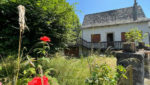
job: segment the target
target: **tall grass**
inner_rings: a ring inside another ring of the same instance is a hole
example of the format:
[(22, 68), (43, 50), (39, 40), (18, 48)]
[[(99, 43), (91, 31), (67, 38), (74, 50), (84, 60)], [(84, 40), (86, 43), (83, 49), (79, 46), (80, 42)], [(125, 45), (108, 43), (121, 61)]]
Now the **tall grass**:
[[(58, 81), (59, 84), (60, 85), (87, 85), (85, 82), (86, 79), (90, 76), (91, 76), (90, 72), (90, 68), (91, 66), (96, 64), (100, 65), (105, 63), (111, 67), (112, 69), (112, 74), (114, 74), (116, 70), (115, 71), (116, 65), (116, 58), (112, 57), (102, 57), (94, 55), (91, 55), (93, 56), (78, 59), (76, 58), (72, 58), (60, 55), (56, 55), (56, 56), (51, 58), (47, 58), (43, 57), (44, 58), (37, 58), (39, 59), (35, 62), (33, 62), (37, 65), (41, 65), (43, 70), (44, 75), (46, 74), (47, 77), (50, 77), (51, 75), (50, 82), (50, 83), (54, 82), (54, 83), (50, 85), (58, 85), (58, 84), (53, 84)], [(4, 82), (2, 83), (8, 85), (12, 85), (15, 76), (17, 71), (17, 65), (16, 67), (17, 61), (17, 60), (14, 56), (10, 56), (4, 59), (3, 58), (3, 62), (0, 62), (0, 81)], [(34, 71), (30, 68), (34, 68), (29, 64), (25, 64), (30, 62), (26, 61), (27, 62), (21, 62), (21, 65), (19, 78), (18, 82), (25, 82), (17, 85), (26, 85), (26, 84), (31, 78), (39, 74), (35, 74), (29, 72), (32, 71), (30, 72)], [(25, 75), (24, 72), (27, 72)], [(5, 79), (5, 81), (2, 80)], [(56, 81), (55, 79), (56, 78)]]
[(68, 59), (67, 57), (63, 56), (63, 57), (59, 55), (58, 55), (53, 58), (49, 59), (50, 58), (46, 58), (40, 59), (38, 63), (41, 63), (43, 67), (43, 69), (52, 68), (54, 69), (56, 73), (55, 73), (54, 77), (56, 77), (57, 78), (60, 85), (86, 85), (85, 83), (85, 79), (90, 76), (90, 68), (89, 70), (90, 65), (97, 64), (99, 64), (100, 65), (105, 63), (108, 64), (113, 70), (112, 74), (113, 73), (115, 72), (116, 62), (116, 58), (112, 57), (111, 58), (105, 57), (101, 57), (93, 55), (93, 56), (85, 58), (78, 59), (74, 58)]
[(1, 57), (0, 61), (1, 59), (0, 64), (0, 81), (3, 82), (4, 85), (14, 85), (15, 81), (15, 76), (17, 72), (17, 66), (14, 65), (17, 65), (17, 62), (15, 58), (13, 57), (15, 56), (11, 57), (13, 56), (9, 56), (7, 58), (3, 58)]

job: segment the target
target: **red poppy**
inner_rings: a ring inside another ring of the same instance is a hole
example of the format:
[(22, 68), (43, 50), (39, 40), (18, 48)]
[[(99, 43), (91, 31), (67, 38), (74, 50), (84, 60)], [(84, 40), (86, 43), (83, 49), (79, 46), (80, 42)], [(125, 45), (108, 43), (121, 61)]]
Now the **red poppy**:
[(46, 42), (50, 42), (51, 41), (49, 37), (45, 36), (41, 37), (40, 36), (40, 40)]
[[(42, 85), (41, 78), (42, 77), (36, 77), (34, 78), (33, 79), (33, 80), (29, 82), (28, 81), (28, 85)], [(50, 85), (48, 82), (48, 78), (45, 76), (43, 76), (43, 85)]]

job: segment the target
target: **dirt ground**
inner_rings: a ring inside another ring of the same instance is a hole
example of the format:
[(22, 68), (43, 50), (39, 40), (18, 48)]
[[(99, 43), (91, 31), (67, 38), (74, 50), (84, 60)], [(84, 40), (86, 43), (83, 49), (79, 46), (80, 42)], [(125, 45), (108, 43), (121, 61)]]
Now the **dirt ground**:
[(144, 85), (150, 85), (150, 79), (145, 78), (144, 81)]

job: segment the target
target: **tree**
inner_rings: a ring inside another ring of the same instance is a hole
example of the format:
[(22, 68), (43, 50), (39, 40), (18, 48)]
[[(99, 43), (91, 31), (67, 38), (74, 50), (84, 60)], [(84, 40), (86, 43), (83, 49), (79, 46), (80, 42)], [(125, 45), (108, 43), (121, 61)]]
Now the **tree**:
[(3, 41), (1, 42), (0, 43), (0, 54), (3, 53), (13, 52), (15, 53), (17, 52), (19, 29), (18, 19), (18, 15), (17, 6), (20, 4), (24, 5), (26, 8), (26, 23), (29, 29), (29, 31), (25, 31), (23, 37), (23, 46), (27, 47), (29, 49), (37, 42), (39, 41), (40, 36), (46, 35), (47, 36), (51, 37), (52, 42), (51, 43), (51, 51), (52, 53), (56, 52), (61, 49), (67, 46), (67, 44), (75, 40), (76, 38), (75, 36), (77, 35), (76, 30), (78, 30), (80, 25), (78, 17), (75, 13), (74, 10), (74, 6), (66, 2), (66, 0), (11, 0), (5, 1), (7, 0), (1, 0), (4, 1), (0, 3), (0, 28), (0, 41)]

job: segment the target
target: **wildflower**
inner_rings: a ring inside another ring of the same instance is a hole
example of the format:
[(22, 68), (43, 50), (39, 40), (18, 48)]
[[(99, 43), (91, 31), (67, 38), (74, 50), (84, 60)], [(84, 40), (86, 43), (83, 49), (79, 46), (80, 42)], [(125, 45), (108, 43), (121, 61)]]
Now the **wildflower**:
[(51, 41), (49, 37), (45, 36), (41, 37), (40, 36), (40, 40), (46, 42), (50, 42)]
[[(28, 81), (28, 85), (42, 85), (41, 77), (36, 77), (34, 78), (33, 79), (33, 80), (29, 82)], [(48, 82), (48, 78), (45, 76), (42, 77), (43, 79), (43, 85), (50, 85)]]

